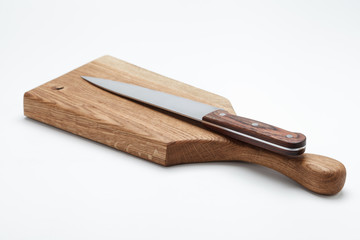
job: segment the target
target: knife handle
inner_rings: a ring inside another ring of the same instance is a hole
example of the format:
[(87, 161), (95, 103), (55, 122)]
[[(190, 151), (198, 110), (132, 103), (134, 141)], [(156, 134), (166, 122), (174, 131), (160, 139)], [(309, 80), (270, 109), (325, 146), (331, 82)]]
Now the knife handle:
[(306, 137), (300, 133), (290, 132), (286, 130), (264, 123), (254, 120), (234, 115), (224, 110), (220, 109), (205, 115), (202, 119), (203, 124), (207, 127), (222, 134), (247, 143), (284, 155), (297, 156), (305, 152), (306, 141)]

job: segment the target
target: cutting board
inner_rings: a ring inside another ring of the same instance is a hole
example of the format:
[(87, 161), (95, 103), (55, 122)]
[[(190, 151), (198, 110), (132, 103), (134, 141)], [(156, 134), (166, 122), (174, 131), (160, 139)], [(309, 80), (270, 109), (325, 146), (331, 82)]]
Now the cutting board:
[(262, 165), (273, 169), (291, 178), (306, 188), (317, 193), (329, 195), (335, 194), (341, 190), (345, 182), (346, 174), (345, 167), (339, 161), (323, 156), (312, 154), (304, 154), (299, 157), (286, 157), (234, 140), (225, 137), (205, 129), (200, 123), (136, 102), (118, 96), (98, 88), (82, 79), (82, 75), (108, 79), (129, 83), (169, 93), (219, 107), (224, 109), (231, 113), (235, 113), (229, 100), (223, 97), (163, 76), (128, 63), (110, 56), (103, 56), (72, 71), (25, 93), (24, 98), (24, 114), (28, 117), (92, 140), (99, 142), (141, 158), (166, 166), (187, 163), (209, 162), (216, 161), (243, 161)]

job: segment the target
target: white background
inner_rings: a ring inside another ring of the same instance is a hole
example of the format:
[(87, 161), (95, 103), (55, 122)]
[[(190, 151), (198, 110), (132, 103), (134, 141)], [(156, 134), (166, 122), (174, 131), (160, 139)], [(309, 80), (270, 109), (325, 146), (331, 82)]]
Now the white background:
[[(127, 1), (22, 1), (0, 0), (0, 77), (1, 81), (0, 160), (0, 239), (269, 239), (359, 239), (360, 166), (359, 151), (360, 10), (360, 1)], [(288, 129), (305, 133), (308, 138), (308, 152), (324, 155), (340, 160), (347, 168), (347, 181), (342, 192), (334, 196), (328, 197), (309, 192), (291, 180), (267, 168), (245, 163), (211, 163), (182, 165), (166, 168), (23, 117), (23, 93), (105, 54), (113, 56), (161, 74), (227, 97), (239, 115), (261, 120)]]

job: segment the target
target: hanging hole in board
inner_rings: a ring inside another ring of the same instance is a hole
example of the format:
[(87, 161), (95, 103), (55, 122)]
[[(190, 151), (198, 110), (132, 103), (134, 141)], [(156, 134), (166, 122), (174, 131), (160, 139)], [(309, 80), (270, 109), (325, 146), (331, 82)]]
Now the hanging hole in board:
[(65, 88), (62, 86), (55, 86), (51, 88), (54, 90), (61, 90)]

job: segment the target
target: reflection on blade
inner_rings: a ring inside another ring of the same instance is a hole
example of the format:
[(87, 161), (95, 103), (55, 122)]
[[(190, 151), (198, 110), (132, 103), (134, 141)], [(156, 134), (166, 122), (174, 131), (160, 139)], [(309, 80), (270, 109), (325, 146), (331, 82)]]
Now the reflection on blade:
[(209, 113), (219, 109), (219, 108), (188, 99), (181, 97), (158, 91), (146, 88), (131, 84), (124, 83), (116, 81), (104, 79), (85, 76), (82, 76), (82, 78), (95, 85), (106, 90), (119, 95), (154, 106), (177, 114), (191, 118), (198, 121), (201, 121), (203, 116)]

